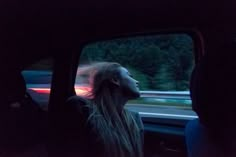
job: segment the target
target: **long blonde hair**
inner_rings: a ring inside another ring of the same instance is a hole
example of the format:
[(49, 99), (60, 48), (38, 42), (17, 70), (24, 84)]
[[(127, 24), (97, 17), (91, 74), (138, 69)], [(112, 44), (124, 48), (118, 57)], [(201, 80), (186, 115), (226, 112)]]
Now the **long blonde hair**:
[(89, 108), (91, 109), (90, 115), (88, 121), (93, 127), (93, 128), (97, 133), (104, 147), (104, 156), (109, 157), (142, 157), (143, 155), (141, 134), (140, 133), (140, 129), (136, 122), (136, 121), (132, 114), (128, 111), (124, 109), (120, 112), (119, 112), (117, 107), (118, 105), (114, 98), (114, 92), (115, 86), (109, 81), (113, 77), (119, 77), (119, 73), (118, 69), (122, 66), (120, 64), (107, 62), (103, 62), (94, 64), (87, 69), (90, 74), (90, 82), (92, 86), (91, 96), (92, 98)]

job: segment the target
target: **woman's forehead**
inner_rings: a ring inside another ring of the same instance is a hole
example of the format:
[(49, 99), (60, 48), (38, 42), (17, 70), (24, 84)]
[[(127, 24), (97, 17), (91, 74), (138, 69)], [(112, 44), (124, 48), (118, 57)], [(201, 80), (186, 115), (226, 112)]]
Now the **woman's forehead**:
[(129, 74), (129, 71), (124, 67), (120, 67), (120, 72), (123, 74)]

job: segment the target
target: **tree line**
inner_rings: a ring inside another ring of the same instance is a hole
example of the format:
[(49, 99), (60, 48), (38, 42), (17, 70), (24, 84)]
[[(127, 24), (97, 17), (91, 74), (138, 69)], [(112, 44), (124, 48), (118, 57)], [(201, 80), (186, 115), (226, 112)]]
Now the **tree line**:
[(163, 91), (167, 90), (176, 91), (185, 90), (189, 90), (189, 80), (193, 66), (194, 62), (193, 51), (193, 43), (192, 39), (189, 35), (183, 34), (162, 34), (164, 35), (150, 36), (135, 37), (129, 38), (124, 38), (106, 41), (102, 41), (90, 44), (85, 47), (82, 52), (80, 59), (80, 64), (85, 64), (102, 61), (117, 62), (128, 69), (132, 74), (140, 83), (140, 90), (158, 90)]

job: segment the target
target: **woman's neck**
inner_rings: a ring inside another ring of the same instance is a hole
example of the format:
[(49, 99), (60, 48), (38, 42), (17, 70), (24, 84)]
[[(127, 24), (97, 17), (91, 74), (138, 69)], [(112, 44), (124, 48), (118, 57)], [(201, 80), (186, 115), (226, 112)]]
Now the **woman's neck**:
[(113, 96), (114, 100), (112, 101), (114, 101), (114, 105), (116, 105), (118, 112), (121, 113), (123, 111), (124, 107), (128, 100), (127, 98), (123, 96), (121, 92), (117, 90), (114, 90), (113, 92)]

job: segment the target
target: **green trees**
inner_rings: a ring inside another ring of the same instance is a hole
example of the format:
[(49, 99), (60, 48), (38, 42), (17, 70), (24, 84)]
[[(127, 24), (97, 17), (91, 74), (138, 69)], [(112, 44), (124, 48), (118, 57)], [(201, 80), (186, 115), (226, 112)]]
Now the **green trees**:
[(190, 74), (193, 66), (193, 46), (192, 39), (188, 35), (182, 34), (173, 34), (171, 35), (164, 35), (141, 37), (127, 38), (123, 39), (119, 39), (108, 41), (104, 41), (91, 44), (85, 47), (82, 53), (80, 63), (85, 64), (94, 62), (105, 61), (110, 61), (117, 62), (126, 67), (127, 67), (134, 76), (140, 82), (141, 90), (188, 90)]
[(140, 82), (139, 83), (140, 90), (148, 90), (150, 89), (149, 85), (149, 81), (148, 76), (139, 71), (134, 68), (130, 67), (126, 67), (136, 80)]

